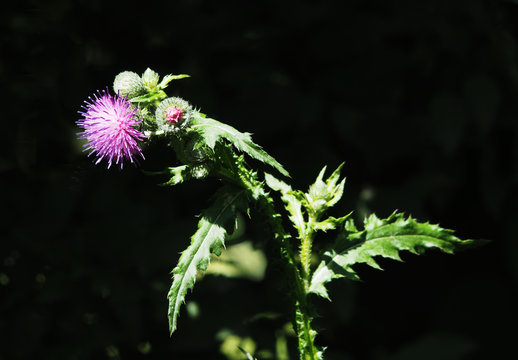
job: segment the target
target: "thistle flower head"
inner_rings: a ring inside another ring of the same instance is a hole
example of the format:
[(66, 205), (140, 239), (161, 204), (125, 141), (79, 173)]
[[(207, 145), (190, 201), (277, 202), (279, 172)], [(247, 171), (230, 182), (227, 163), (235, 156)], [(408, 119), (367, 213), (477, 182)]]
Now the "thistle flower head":
[(91, 150), (89, 156), (95, 153), (97, 165), (102, 159), (108, 160), (108, 168), (114, 163), (119, 164), (122, 169), (124, 160), (130, 160), (133, 164), (137, 157), (144, 159), (144, 157), (138, 143), (145, 138), (144, 134), (137, 129), (140, 122), (137, 117), (137, 109), (132, 107), (127, 98), (109, 94), (107, 90), (94, 94), (94, 98), (89, 98), (82, 107), (83, 111), (78, 112), (84, 117), (76, 122), (83, 131), (79, 134), (81, 138), (86, 139), (85, 150)]
[(143, 81), (139, 75), (133, 72), (129, 71), (125, 71), (120, 73), (115, 77), (113, 87), (115, 94), (131, 99), (132, 98), (142, 94), (145, 92), (145, 85)]
[(178, 123), (181, 118), (183, 114), (183, 110), (177, 106), (176, 105), (166, 109), (165, 114), (165, 121), (171, 124), (175, 124)]
[(157, 124), (160, 129), (167, 133), (174, 133), (184, 128), (189, 122), (191, 116), (192, 108), (188, 102), (178, 97), (171, 97), (162, 101), (158, 106), (155, 113)]

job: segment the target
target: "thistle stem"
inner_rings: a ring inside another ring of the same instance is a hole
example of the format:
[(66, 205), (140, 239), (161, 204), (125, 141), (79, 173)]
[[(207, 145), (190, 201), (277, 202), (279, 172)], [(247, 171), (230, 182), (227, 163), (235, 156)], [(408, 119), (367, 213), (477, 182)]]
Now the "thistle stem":
[(304, 290), (307, 295), (309, 290), (309, 286), (311, 271), (310, 267), (311, 265), (311, 259), (312, 245), (315, 233), (311, 228), (311, 221), (308, 225), (309, 229), (303, 237), (301, 242), (300, 255), (301, 262), (302, 268), (302, 276), (304, 284)]
[(299, 234), (301, 238), (301, 242), (300, 255), (302, 268), (300, 281), (302, 285), (297, 293), (296, 314), (297, 329), (299, 345), (300, 360), (314, 360), (318, 359), (317, 349), (314, 344), (314, 339), (316, 335), (316, 331), (311, 328), (312, 312), (312, 306), (309, 299), (309, 293), (311, 269), (310, 270), (312, 245), (315, 234), (312, 225), (315, 220), (311, 216), (303, 235)]
[(250, 177), (243, 169), (236, 167), (231, 171), (223, 168), (219, 168), (218, 175), (234, 184), (245, 188), (251, 191), (255, 199), (263, 210), (279, 244), (280, 250), (291, 277), (295, 292), (295, 326), (298, 338), (298, 344), (300, 360), (319, 360), (318, 350), (314, 344), (314, 339), (316, 335), (316, 331), (311, 328), (311, 323), (313, 310), (308, 296), (309, 292), (311, 269), (310, 270), (312, 244), (315, 233), (312, 224), (318, 220), (311, 216), (304, 234), (299, 234), (301, 241), (300, 256), (302, 265), (300, 269), (294, 255), (294, 251), (290, 242), (291, 237), (284, 229), (282, 222), (282, 218), (276, 213), (273, 205), (273, 201), (264, 190), (262, 183), (257, 180)]

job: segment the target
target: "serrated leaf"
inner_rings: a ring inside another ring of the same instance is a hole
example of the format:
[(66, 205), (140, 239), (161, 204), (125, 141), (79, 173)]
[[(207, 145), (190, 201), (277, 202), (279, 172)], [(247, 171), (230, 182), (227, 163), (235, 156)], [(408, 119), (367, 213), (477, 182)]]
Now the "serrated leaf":
[(191, 76), (186, 74), (182, 74), (176, 75), (169, 74), (165, 76), (164, 76), (162, 80), (158, 86), (159, 89), (164, 89), (168, 86), (171, 81), (190, 77)]
[(143, 102), (148, 102), (152, 101), (155, 95), (156, 94), (147, 93), (146, 94), (135, 97), (134, 96), (131, 100), (130, 98), (130, 102), (138, 102), (136, 103)]
[(290, 185), (276, 178), (272, 175), (268, 173), (265, 173), (265, 180), (267, 185), (273, 190), (281, 192), (281, 194), (287, 194), (292, 192), (293, 191)]
[(301, 239), (306, 231), (306, 225), (302, 210), (302, 203), (299, 198), (304, 195), (300, 194), (299, 193), (297, 197), (297, 192), (292, 190), (291, 186), (269, 174), (265, 172), (265, 179), (266, 183), (272, 190), (279, 191), (282, 199), (285, 204), (285, 207), (289, 214), (289, 218), (298, 232)]
[(267, 153), (258, 145), (252, 141), (250, 133), (243, 133), (232, 127), (217, 121), (213, 119), (201, 116), (194, 116), (191, 122), (190, 129), (199, 133), (204, 139), (206, 144), (213, 150), (217, 141), (224, 139), (228, 141), (232, 144), (239, 150), (247, 154), (251, 157), (273, 167), (285, 176), (289, 177), (289, 173), (285, 170), (283, 166)]
[(226, 228), (228, 224), (236, 224), (237, 211), (246, 211), (247, 203), (246, 190), (239, 189), (228, 187), (223, 187), (216, 195), (215, 202), (209, 208), (202, 212), (198, 225), (198, 229), (191, 239), (191, 242), (187, 249), (182, 253), (177, 266), (173, 269), (173, 282), (170, 290), (168, 294), (169, 306), (168, 314), (170, 331), (171, 335), (176, 330), (179, 311), (181, 305), (184, 301), (187, 291), (193, 288), (198, 270), (206, 270), (209, 264), (211, 253), (219, 255), (224, 247), (224, 241), (228, 233)]
[(147, 93), (143, 95), (132, 98), (130, 100), (131, 103), (148, 103), (148, 104), (163, 100), (167, 97), (166, 93), (164, 91), (160, 90), (161, 91), (151, 93)]
[(336, 218), (331, 216), (324, 220), (313, 224), (313, 228), (316, 230), (324, 231), (324, 232), (335, 229), (339, 226), (346, 220), (347, 220), (352, 213), (350, 213), (342, 217), (338, 218)]
[[(374, 258), (380, 256), (400, 261), (399, 252), (403, 250), (416, 254), (421, 254), (429, 248), (436, 248), (446, 253), (452, 253), (457, 250), (475, 246), (481, 241), (469, 240), (461, 240), (453, 235), (453, 231), (428, 223), (419, 223), (410, 217), (405, 218), (403, 213), (394, 213), (389, 218), (381, 220), (373, 214), (364, 221), (364, 231), (342, 234), (334, 248), (324, 253), (322, 261), (312, 276), (310, 287), (310, 291), (325, 298), (329, 299), (325, 285), (333, 279), (345, 277), (355, 280), (360, 279), (352, 267), (354, 264), (365, 263), (372, 267), (380, 269)], [(355, 229), (354, 225), (349, 223), (346, 229), (351, 230)]]
[(192, 178), (192, 174), (190, 170), (190, 166), (186, 165), (181, 165), (183, 166), (174, 167), (170, 167), (168, 168), (170, 175), (174, 175), (165, 183), (161, 185), (174, 185), (172, 186), (179, 184)]
[(349, 219), (345, 222), (344, 229), (346, 233), (358, 233), (358, 230), (355, 224), (353, 219)]

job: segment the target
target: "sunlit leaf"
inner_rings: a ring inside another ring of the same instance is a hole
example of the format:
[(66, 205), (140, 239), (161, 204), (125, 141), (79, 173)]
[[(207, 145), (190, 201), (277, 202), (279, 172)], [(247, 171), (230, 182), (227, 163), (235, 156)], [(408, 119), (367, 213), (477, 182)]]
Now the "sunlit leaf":
[[(403, 250), (416, 254), (421, 254), (433, 247), (450, 254), (458, 250), (479, 245), (483, 241), (469, 240), (461, 240), (453, 235), (453, 231), (428, 223), (419, 223), (410, 217), (406, 218), (400, 213), (395, 213), (386, 219), (379, 219), (374, 214), (364, 220), (364, 230), (349, 232), (345, 231), (339, 238), (334, 248), (324, 253), (322, 261), (313, 274), (310, 286), (310, 292), (329, 299), (325, 284), (334, 279), (345, 277), (359, 281), (359, 277), (353, 269), (353, 264), (364, 263), (374, 268), (381, 269), (374, 258), (380, 256), (400, 261), (399, 252)], [(345, 229), (350, 230), (355, 230), (353, 223), (348, 223)]]
[(300, 238), (302, 237), (306, 231), (306, 224), (303, 213), (302, 207), (302, 203), (300, 199), (300, 194), (292, 190), (291, 186), (269, 174), (265, 172), (265, 179), (266, 183), (272, 190), (279, 191), (282, 199), (285, 204), (285, 207), (289, 214), (289, 218), (297, 230)]
[(224, 139), (228, 141), (232, 144), (239, 150), (247, 154), (251, 157), (273, 167), (285, 176), (289, 176), (289, 174), (280, 163), (279, 163), (271, 156), (263, 150), (260, 146), (253, 142), (250, 133), (243, 133), (232, 127), (217, 121), (213, 119), (201, 116), (194, 116), (191, 121), (190, 130), (196, 131), (203, 137), (205, 144), (214, 150), (217, 141)]
[(220, 255), (223, 247), (225, 238), (228, 234), (227, 227), (236, 223), (237, 211), (246, 211), (247, 203), (246, 190), (239, 189), (228, 187), (224, 187), (216, 194), (216, 198), (212, 206), (202, 212), (198, 225), (198, 229), (191, 239), (191, 242), (187, 249), (182, 253), (177, 266), (173, 269), (173, 282), (170, 290), (168, 294), (169, 304), (169, 312), (168, 312), (170, 332), (173, 333), (176, 329), (180, 306), (184, 302), (187, 291), (193, 288), (198, 270), (206, 270), (210, 261), (211, 253)]

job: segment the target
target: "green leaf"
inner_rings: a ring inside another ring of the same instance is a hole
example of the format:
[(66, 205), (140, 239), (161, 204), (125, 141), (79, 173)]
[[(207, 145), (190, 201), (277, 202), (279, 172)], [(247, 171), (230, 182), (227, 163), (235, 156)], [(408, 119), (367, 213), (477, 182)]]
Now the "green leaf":
[(336, 218), (331, 216), (324, 220), (313, 224), (313, 228), (316, 230), (324, 231), (324, 232), (335, 229), (339, 226), (346, 220), (347, 220), (352, 213), (352, 212), (342, 217), (338, 218)]
[(282, 174), (289, 177), (289, 173), (283, 168), (283, 166), (267, 153), (258, 145), (253, 142), (250, 133), (243, 133), (228, 125), (219, 122), (213, 119), (204, 117), (200, 114), (196, 115), (191, 120), (191, 124), (190, 129), (199, 133), (204, 139), (206, 144), (213, 150), (217, 141), (221, 139), (226, 139), (231, 143), (239, 150), (246, 153), (253, 158), (271, 166), (278, 170)]
[(168, 167), (167, 169), (159, 171), (150, 171), (142, 170), (143, 173), (149, 175), (172, 175), (172, 177), (166, 182), (159, 185), (166, 186), (173, 186), (184, 182), (193, 178), (193, 171), (192, 166), (188, 165), (184, 165), (176, 167)]
[(265, 172), (265, 180), (267, 185), (273, 190), (277, 191), (281, 193), (281, 197), (289, 214), (289, 218), (298, 232), (299, 238), (303, 237), (306, 231), (306, 224), (302, 210), (302, 203), (300, 199), (303, 195), (301, 192), (293, 191), (290, 185), (289, 185), (269, 174)]
[(458, 250), (479, 245), (482, 241), (468, 240), (461, 240), (453, 235), (453, 231), (428, 223), (419, 223), (410, 217), (406, 218), (400, 213), (393, 213), (388, 219), (378, 219), (374, 214), (364, 220), (364, 231), (357, 231), (352, 222), (347, 222), (344, 231), (337, 241), (334, 248), (324, 253), (322, 261), (313, 274), (310, 285), (310, 291), (325, 298), (329, 299), (325, 284), (333, 279), (345, 277), (355, 280), (360, 279), (352, 267), (355, 264), (364, 263), (375, 268), (381, 269), (374, 259), (375, 255), (400, 261), (399, 251), (405, 250), (415, 254), (421, 254), (430, 248), (436, 248), (446, 253), (452, 253)]
[(167, 96), (165, 92), (160, 90), (161, 91), (151, 93), (147, 93), (143, 95), (131, 98), (129, 102), (133, 103), (150, 104), (158, 101), (158, 102), (166, 98)]
[(212, 206), (202, 212), (198, 225), (198, 229), (191, 239), (191, 243), (188, 247), (182, 254), (177, 265), (173, 270), (173, 282), (170, 290), (168, 294), (169, 304), (169, 309), (168, 314), (170, 331), (171, 335), (177, 328), (177, 320), (181, 304), (183, 303), (188, 290), (193, 288), (198, 270), (206, 270), (209, 264), (211, 253), (219, 256), (224, 246), (224, 240), (228, 234), (227, 227), (228, 224), (235, 224), (237, 221), (237, 210), (246, 211), (247, 203), (246, 190), (238, 189), (230, 187), (223, 187), (216, 195), (216, 199)]
[(343, 166), (343, 162), (329, 177), (325, 182), (323, 179), (327, 166), (323, 168), (317, 177), (316, 181), (310, 186), (307, 195), (306, 193), (308, 211), (315, 217), (320, 216), (324, 211), (333, 206), (340, 200), (343, 194), (345, 182), (344, 178), (339, 184), (340, 172)]
[(158, 86), (159, 89), (163, 89), (167, 87), (171, 81), (190, 77), (190, 75), (185, 74), (175, 75), (169, 74), (165, 76), (164, 77)]
[(192, 178), (192, 173), (189, 165), (181, 165), (183, 166), (173, 167), (169, 167), (168, 170), (171, 175), (174, 175), (165, 183), (161, 185), (176, 185), (188, 180)]

